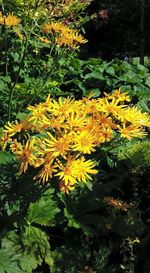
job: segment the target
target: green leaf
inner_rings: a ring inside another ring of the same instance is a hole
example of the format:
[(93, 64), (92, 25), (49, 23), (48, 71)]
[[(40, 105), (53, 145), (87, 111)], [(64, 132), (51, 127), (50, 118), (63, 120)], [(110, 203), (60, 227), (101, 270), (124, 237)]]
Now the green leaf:
[(84, 97), (88, 97), (92, 92), (94, 95), (93, 94), (94, 98), (95, 98), (99, 96), (101, 92), (100, 91), (98, 88), (94, 88), (96, 89), (85, 90), (87, 89), (84, 90), (83, 95)]
[(74, 219), (73, 215), (71, 215), (67, 209), (68, 208), (64, 208), (64, 216), (67, 218), (68, 222), (68, 226), (71, 227), (78, 229), (82, 228), (81, 227), (81, 225)]
[(24, 120), (27, 116), (27, 113), (21, 112), (20, 112), (16, 115), (16, 119), (19, 119), (20, 121)]
[(34, 269), (37, 269), (35, 268), (39, 265), (38, 264), (36, 260), (34, 256), (33, 258), (33, 256), (24, 254), (24, 255), (21, 256), (19, 262), (20, 262), (20, 266), (22, 270), (28, 273), (32, 273)]
[(52, 190), (48, 190), (40, 199), (40, 200), (34, 203), (31, 203), (29, 207), (28, 214), (26, 219), (28, 223), (32, 224), (34, 223), (46, 226), (52, 226), (54, 225), (54, 221), (56, 214), (60, 211), (57, 206), (56, 202), (52, 199)]
[(102, 73), (95, 71), (91, 73), (88, 73), (85, 77), (85, 79), (91, 79), (92, 78), (100, 80), (104, 79), (104, 76), (103, 78)]
[(111, 75), (115, 75), (115, 71), (113, 67), (108, 67), (106, 70), (107, 73)]
[(150, 76), (148, 76), (145, 82), (145, 83), (149, 88), (150, 86)]
[(31, 256), (34, 256), (39, 265), (42, 261), (43, 258), (48, 264), (52, 264), (52, 260), (50, 260), (50, 255), (51, 253), (49, 241), (49, 238), (45, 232), (44, 232), (40, 229), (36, 227), (31, 226), (27, 226), (26, 225), (25, 232), (23, 235), (23, 240), (24, 246), (28, 254), (29, 252)]
[(10, 163), (14, 160), (14, 156), (10, 153), (5, 151), (0, 151), (0, 164), (5, 164)]
[(7, 251), (2, 249), (0, 251), (0, 273), (23, 273), (21, 269), (19, 268), (17, 260), (18, 260), (18, 257), (16, 257), (16, 254), (12, 255), (12, 254), (11, 250), (8, 249)]

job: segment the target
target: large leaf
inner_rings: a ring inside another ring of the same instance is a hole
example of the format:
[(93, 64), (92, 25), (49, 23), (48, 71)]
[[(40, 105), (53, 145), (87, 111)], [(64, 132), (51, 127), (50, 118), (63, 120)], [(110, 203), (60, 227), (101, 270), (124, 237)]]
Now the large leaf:
[(36, 268), (38, 264), (36, 258), (33, 256), (25, 254), (24, 254), (20, 257), (20, 261), (19, 259), (20, 266), (24, 272), (31, 273), (32, 273), (35, 268), (36, 270)]
[[(16, 254), (17, 253), (12, 253), (11, 249), (9, 250), (10, 249), (6, 250), (2, 249), (0, 251), (0, 273), (23, 273), (23, 272), (19, 267), (18, 262), (18, 258)], [(12, 255), (13, 254), (15, 255)]]
[(34, 203), (31, 203), (29, 207), (28, 214), (26, 219), (28, 223), (32, 224), (34, 223), (46, 226), (52, 226), (54, 225), (54, 221), (56, 214), (60, 211), (57, 206), (56, 202), (52, 199), (52, 190), (48, 190), (40, 199), (40, 200)]
[[(40, 229), (36, 227), (31, 226), (27, 226), (25, 229), (25, 233), (23, 235), (23, 243), (27, 253), (28, 253), (33, 257), (35, 258), (38, 264), (39, 264), (44, 260), (48, 265), (52, 267), (53, 265), (53, 259), (51, 253), (49, 241), (49, 238), (45, 232), (44, 232)], [(32, 266), (34, 265), (33, 263)], [(30, 273), (30, 271), (28, 272)]]

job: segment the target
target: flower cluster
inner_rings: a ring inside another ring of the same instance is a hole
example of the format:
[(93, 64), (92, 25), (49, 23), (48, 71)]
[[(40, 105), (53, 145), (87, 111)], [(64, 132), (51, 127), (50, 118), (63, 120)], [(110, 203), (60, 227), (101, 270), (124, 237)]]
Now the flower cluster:
[(44, 33), (53, 33), (53, 34), (55, 38), (55, 42), (60, 46), (67, 46), (74, 49), (78, 49), (79, 45), (79, 44), (83, 44), (87, 42), (87, 40), (80, 34), (75, 30), (70, 28), (64, 24), (60, 22), (53, 22), (45, 24), (41, 27), (41, 31)]
[[(117, 135), (121, 138), (129, 140), (135, 137), (144, 137), (146, 134), (144, 127), (150, 126), (150, 120), (147, 113), (143, 113), (135, 107), (129, 106), (130, 98), (126, 93), (122, 93), (117, 89), (113, 94), (105, 94), (105, 97), (96, 99), (91, 96), (78, 101), (70, 98), (59, 98), (58, 101), (48, 96), (45, 102), (40, 103), (37, 105), (28, 107), (29, 113), (26, 119), (20, 122), (9, 123), (5, 126), (1, 140), (1, 146), (4, 150), (9, 143), (10, 149), (20, 163), (19, 172), (24, 174), (29, 168), (38, 168), (37, 175), (33, 178), (40, 180), (44, 183), (53, 177), (58, 178), (61, 190), (67, 193), (74, 188), (76, 183), (84, 183), (88, 180), (91, 180), (91, 175), (98, 173), (95, 168), (96, 164), (93, 160), (89, 159), (88, 155), (95, 152), (102, 144), (111, 140)], [(125, 100), (127, 103), (125, 106)]]

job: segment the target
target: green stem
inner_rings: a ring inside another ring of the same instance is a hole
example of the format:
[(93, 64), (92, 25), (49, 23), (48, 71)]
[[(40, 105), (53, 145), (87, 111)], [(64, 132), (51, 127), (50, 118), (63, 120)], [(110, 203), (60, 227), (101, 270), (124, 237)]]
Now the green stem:
[(10, 91), (9, 97), (8, 110), (8, 119), (10, 122), (11, 116), (12, 101), (13, 97), (14, 89), (16, 85), (18, 82), (19, 78), (23, 63), (26, 53), (28, 45), (28, 40), (26, 36), (26, 40), (23, 53), (22, 54), (21, 61), (20, 61), (18, 70), (15, 81), (14, 82), (11, 86)]
[[(28, 45), (30, 38), (32, 32), (34, 27), (34, 20), (32, 20), (31, 27), (28, 37), (27, 34), (24, 30), (25, 38), (26, 38), (24, 47), (24, 51), (23, 51), (21, 59), (19, 65), (18, 70), (15, 81), (14, 82), (11, 86), (10, 91), (9, 97), (8, 110), (8, 119), (10, 122), (11, 116), (12, 101), (13, 97), (14, 89), (16, 85), (18, 82), (21, 70), (23, 66), (23, 64), (26, 54), (28, 47)], [(34, 15), (35, 15), (37, 7), (39, 1), (37, 1), (34, 9)]]

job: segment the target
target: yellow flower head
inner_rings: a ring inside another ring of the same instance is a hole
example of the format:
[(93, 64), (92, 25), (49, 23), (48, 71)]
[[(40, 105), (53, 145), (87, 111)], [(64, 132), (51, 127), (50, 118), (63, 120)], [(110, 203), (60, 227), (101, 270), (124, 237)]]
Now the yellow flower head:
[(9, 124), (5, 125), (5, 127), (4, 132), (9, 134), (9, 136), (13, 136), (17, 133), (18, 133), (23, 129), (24, 123), (25, 122), (18, 123), (16, 120), (15, 124), (13, 124), (9, 122), (7, 123)]
[(8, 143), (9, 143), (13, 140), (10, 138), (10, 134), (8, 133), (6, 133), (4, 132), (0, 139), (0, 145), (3, 151), (4, 151)]
[(91, 132), (87, 130), (84, 130), (82, 131), (78, 134), (74, 134), (73, 142), (75, 143), (73, 144), (72, 148), (75, 152), (76, 151), (80, 152), (84, 154), (90, 154), (95, 151), (96, 143), (97, 145), (96, 140), (97, 140), (95, 135)]
[(56, 43), (60, 46), (67, 46), (71, 48), (77, 49), (80, 43), (81, 44), (87, 43), (87, 40), (80, 34), (75, 30), (70, 28), (64, 24), (60, 22), (52, 22), (46, 24), (41, 27), (41, 31), (44, 33), (52, 33), (54, 34), (56, 39)]
[(48, 152), (52, 152), (54, 157), (56, 157), (60, 155), (63, 157), (65, 157), (65, 156), (68, 152), (70, 148), (70, 145), (72, 137), (68, 135), (65, 135), (57, 139), (52, 136), (52, 134), (48, 133), (49, 138), (46, 138), (44, 139), (46, 146), (45, 152), (47, 153)]
[(14, 27), (18, 25), (19, 23), (20, 25), (21, 20), (16, 16), (10, 13), (5, 17), (3, 17), (3, 24), (4, 24), (9, 27)]
[(59, 182), (59, 186), (60, 190), (61, 191), (68, 194), (70, 193), (70, 191), (74, 190), (75, 186), (73, 182), (73, 185), (72, 183), (68, 181), (69, 182), (66, 182), (62, 180)]
[(136, 137), (141, 138), (145, 137), (148, 134), (142, 129), (143, 128), (138, 126), (132, 125), (127, 126), (126, 124), (123, 124), (123, 127), (119, 126), (119, 132), (121, 136), (121, 137), (126, 138), (129, 140), (130, 140)]
[(53, 165), (53, 161), (49, 162), (48, 164), (44, 164), (44, 166), (40, 172), (39, 173), (37, 177), (35, 178), (37, 178), (43, 182), (44, 183), (48, 181), (50, 177), (51, 179), (54, 172), (55, 173), (57, 171), (55, 165)]
[(18, 141), (13, 142), (10, 146), (10, 148), (14, 154), (15, 154), (17, 159), (20, 161), (20, 165), (19, 172), (21, 174), (26, 172), (28, 168), (28, 165), (32, 165), (31, 166), (34, 164), (35, 158), (33, 151), (35, 151), (35, 147), (34, 145), (35, 141), (33, 138), (32, 140), (28, 139), (24, 146), (20, 143), (16, 142)]

